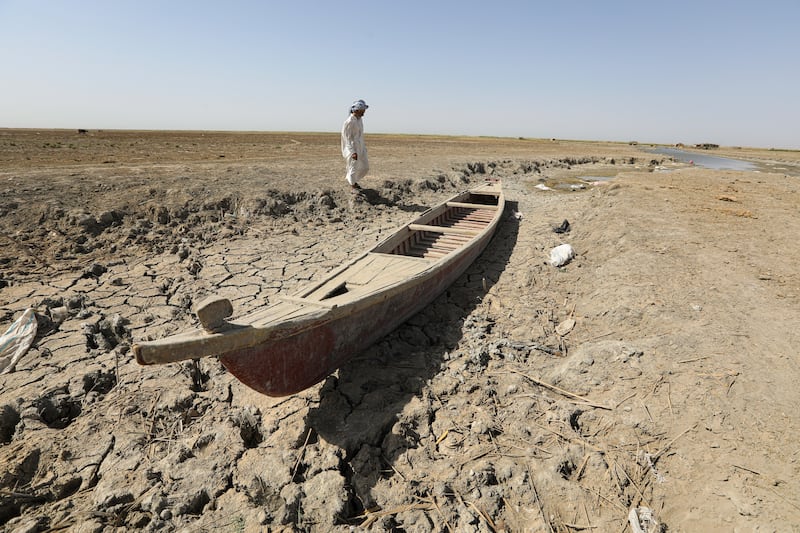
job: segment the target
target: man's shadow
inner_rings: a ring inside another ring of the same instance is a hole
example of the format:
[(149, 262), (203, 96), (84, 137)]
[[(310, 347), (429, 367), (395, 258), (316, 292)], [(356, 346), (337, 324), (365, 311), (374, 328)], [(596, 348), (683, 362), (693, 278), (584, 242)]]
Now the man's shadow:
[(320, 402), (307, 413), (306, 424), (321, 438), (344, 449), (346, 454), (345, 461), (350, 462), (350, 484), (354, 489), (353, 512), (357, 513), (374, 503), (369, 493), (384, 471), (392, 471), (395, 460), (407, 449), (417, 447), (417, 441), (412, 434), (399, 435), (392, 431), (404, 412), (424, 408), (413, 400), (420, 396), (426, 384), (441, 371), (443, 364), (462, 339), (465, 320), (479, 304), (489, 288), (495, 284), (506, 267), (517, 240), (519, 225), (513, 214), (516, 210), (516, 202), (506, 202), (505, 212), (495, 235), (481, 255), (447, 290), (424, 309), (394, 331), (341, 367), (336, 374), (329, 376), (320, 391)]

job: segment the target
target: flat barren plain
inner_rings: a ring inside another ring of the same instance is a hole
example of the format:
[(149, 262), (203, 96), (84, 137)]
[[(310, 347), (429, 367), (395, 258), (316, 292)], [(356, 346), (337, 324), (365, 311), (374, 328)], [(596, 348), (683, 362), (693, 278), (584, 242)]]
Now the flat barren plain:
[[(33, 345), (0, 379), (0, 525), (8, 531), (316, 531), (481, 532), (800, 531), (800, 372), (797, 349), (800, 344), (800, 152), (726, 148), (702, 153), (753, 160), (759, 170), (746, 172), (695, 168), (646, 151), (649, 146), (556, 140), (367, 135), (371, 166), (363, 194), (353, 194), (345, 184), (338, 134), (39, 130), (0, 130), (0, 334), (28, 309), (35, 309), (38, 328)], [(434, 303), (317, 385), (285, 399), (262, 396), (232, 378), (215, 358), (151, 367), (138, 366), (129, 348), (138, 340), (159, 338), (197, 325), (192, 306), (212, 293), (232, 299), (236, 316), (250, 312), (341, 265), (429, 207), (487, 177), (502, 178), (508, 203), (502, 226), (482, 256)], [(551, 248), (566, 242), (577, 252), (574, 260), (559, 268), (548, 263)]]

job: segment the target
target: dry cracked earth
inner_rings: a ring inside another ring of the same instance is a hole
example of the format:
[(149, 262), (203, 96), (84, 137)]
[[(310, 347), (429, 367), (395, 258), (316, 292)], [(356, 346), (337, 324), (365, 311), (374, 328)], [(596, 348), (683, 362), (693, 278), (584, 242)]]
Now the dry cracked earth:
[[(692, 168), (632, 145), (548, 140), (367, 135), (372, 169), (365, 194), (355, 196), (345, 187), (336, 134), (0, 130), (0, 332), (29, 307), (35, 310), (39, 330), (32, 346), (11, 372), (0, 375), (0, 524), (8, 531), (299, 531), (512, 532), (635, 531), (630, 516), (646, 531), (800, 531), (797, 327), (800, 321), (798, 152), (719, 149), (759, 164), (757, 173)], [(317, 385), (290, 398), (266, 398), (240, 384), (213, 358), (153, 367), (138, 367), (129, 348), (134, 341), (161, 337), (194, 326), (193, 305), (212, 293), (230, 298), (240, 316), (346, 262), (427, 208), (489, 176), (502, 178), (508, 204), (500, 230), (481, 257), (434, 303)], [(562, 268), (548, 264), (550, 250), (561, 243), (570, 243), (578, 255)]]

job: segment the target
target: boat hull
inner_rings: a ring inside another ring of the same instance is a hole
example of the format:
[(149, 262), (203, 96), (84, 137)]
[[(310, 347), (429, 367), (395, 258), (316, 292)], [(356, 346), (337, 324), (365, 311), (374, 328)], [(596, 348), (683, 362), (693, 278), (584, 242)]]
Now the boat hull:
[(487, 180), (485, 184), (459, 194), (427, 211), (351, 262), (291, 295), (277, 295), (275, 302), (235, 321), (226, 320), (232, 312), (231, 302), (223, 298), (211, 297), (200, 303), (196, 311), (202, 328), (161, 339), (134, 344), (133, 350), (139, 364), (161, 364), (207, 356), (218, 356), (225, 367), (244, 384), (265, 395), (284, 396), (301, 391), (319, 382), (347, 361), (396, 328), (434, 300), (466, 270), (485, 249), (500, 222), (505, 204), (499, 181)]
[(287, 337), (269, 343), (224, 353), (219, 357), (225, 368), (246, 385), (263, 394), (271, 396), (285, 396), (299, 392), (319, 382), (357, 354), (388, 334), (429, 304), (440, 295), (469, 267), (485, 248), (492, 236), (487, 235), (449, 263), (407, 283), (407, 287), (399, 287), (391, 296), (351, 313), (340, 309), (336, 318), (322, 317), (319, 324)]

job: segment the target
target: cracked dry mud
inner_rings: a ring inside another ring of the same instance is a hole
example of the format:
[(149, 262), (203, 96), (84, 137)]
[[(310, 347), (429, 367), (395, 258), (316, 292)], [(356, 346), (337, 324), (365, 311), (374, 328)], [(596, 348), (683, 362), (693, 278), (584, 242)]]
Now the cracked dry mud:
[[(630, 508), (647, 507), (669, 531), (800, 531), (797, 358), (800, 293), (797, 152), (729, 151), (760, 163), (761, 172), (714, 171), (686, 167), (625, 144), (507, 139), (367, 135), (373, 170), (360, 197), (346, 190), (335, 134), (295, 134), (0, 130), (0, 330), (31, 306), (36, 309), (40, 333), (14, 372), (0, 376), (0, 522), (7, 531), (352, 531), (627, 531)], [(502, 226), (484, 254), (434, 303), (318, 385), (287, 398), (266, 398), (240, 385), (215, 359), (140, 368), (132, 358), (130, 344), (194, 326), (192, 305), (212, 293), (230, 298), (240, 316), (336, 267), (430, 206), (490, 174), (503, 179), (509, 204)], [(548, 264), (550, 248), (570, 243), (578, 255), (561, 269)], [(616, 176), (609, 182), (585, 184), (580, 176)], [(553, 232), (568, 219), (570, 232)]]

